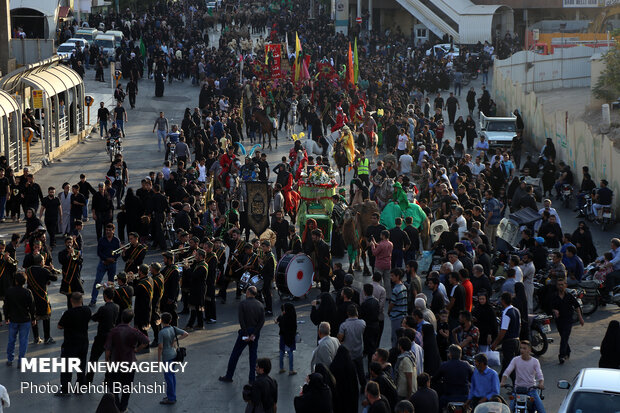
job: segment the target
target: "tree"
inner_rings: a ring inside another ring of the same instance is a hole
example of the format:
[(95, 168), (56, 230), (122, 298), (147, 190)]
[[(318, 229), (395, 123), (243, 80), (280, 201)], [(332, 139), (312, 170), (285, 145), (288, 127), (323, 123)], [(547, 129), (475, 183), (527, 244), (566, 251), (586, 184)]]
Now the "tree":
[(601, 74), (593, 90), (595, 97), (609, 102), (614, 101), (620, 97), (620, 50), (618, 47), (614, 47), (604, 55), (603, 59), (606, 64), (606, 68)]

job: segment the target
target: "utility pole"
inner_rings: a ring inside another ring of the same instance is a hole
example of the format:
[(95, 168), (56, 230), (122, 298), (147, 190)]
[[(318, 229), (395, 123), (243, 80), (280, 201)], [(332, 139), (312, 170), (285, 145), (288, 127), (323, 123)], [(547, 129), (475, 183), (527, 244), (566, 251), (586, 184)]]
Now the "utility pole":
[(11, 58), (11, 24), (10, 13), (9, 0), (0, 0), (0, 70), (2, 77), (15, 69), (15, 60)]

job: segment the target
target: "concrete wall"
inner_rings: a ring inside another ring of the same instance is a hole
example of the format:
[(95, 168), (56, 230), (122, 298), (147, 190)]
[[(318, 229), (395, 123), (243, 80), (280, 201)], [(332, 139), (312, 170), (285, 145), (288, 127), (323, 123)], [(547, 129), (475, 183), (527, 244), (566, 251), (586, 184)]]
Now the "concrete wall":
[(590, 61), (593, 54), (604, 52), (608, 48), (594, 48), (583, 46), (571, 47), (573, 48), (555, 49), (555, 54), (543, 55), (527, 51), (521, 51), (504, 60), (496, 60), (494, 64), (496, 72), (500, 71), (504, 77), (508, 77), (521, 84), (526, 92), (533, 91), (546, 91), (561, 88), (590, 87), (591, 65)]
[[(532, 148), (529, 152), (534, 155), (538, 153), (544, 144), (546, 138), (551, 138), (556, 148), (558, 160), (562, 160), (570, 165), (580, 184), (582, 177), (582, 166), (589, 166), (592, 177), (596, 182), (603, 178), (609, 181), (610, 187), (614, 192), (614, 206), (617, 217), (620, 212), (620, 149), (614, 147), (612, 140), (606, 135), (601, 134), (594, 130), (587, 124), (581, 120), (570, 117), (566, 111), (547, 112), (535, 92), (526, 93), (524, 87), (503, 74), (501, 69), (496, 66), (494, 72), (492, 89), (494, 97), (498, 107), (498, 113), (506, 113), (518, 108), (522, 114), (525, 124), (524, 136)], [(522, 156), (522, 163), (525, 159), (525, 152)]]
[(34, 63), (50, 57), (55, 53), (54, 44), (54, 40), (50, 39), (12, 39), (11, 42), (12, 55), (15, 59), (17, 65), (24, 65)]

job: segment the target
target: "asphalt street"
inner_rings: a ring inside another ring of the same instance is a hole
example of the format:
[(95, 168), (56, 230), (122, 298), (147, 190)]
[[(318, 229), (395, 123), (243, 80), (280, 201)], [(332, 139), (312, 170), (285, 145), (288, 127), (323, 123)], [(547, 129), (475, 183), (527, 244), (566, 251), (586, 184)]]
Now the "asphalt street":
[[(240, 394), (248, 376), (248, 354), (246, 350), (239, 362), (233, 384), (221, 383), (216, 379), (225, 373), (227, 362), (238, 330), (237, 303), (229, 289), (229, 299), (226, 305), (218, 305), (217, 324), (207, 326), (207, 330), (194, 332), (182, 344), (188, 348), (188, 367), (185, 373), (177, 375), (177, 404), (173, 406), (159, 406), (162, 394), (135, 394), (131, 396), (129, 412), (167, 411), (176, 412), (198, 411), (240, 413), (246, 408)], [(180, 123), (185, 107), (193, 108), (198, 103), (198, 89), (188, 82), (167, 84), (164, 98), (155, 98), (152, 80), (141, 80), (136, 110), (128, 109), (127, 136), (123, 143), (124, 155), (130, 170), (130, 187), (138, 188), (141, 179), (151, 171), (160, 171), (163, 161), (163, 152), (158, 152), (156, 135), (152, 134), (153, 123), (159, 111), (164, 111), (171, 123)], [(587, 319), (584, 327), (575, 326), (571, 339), (573, 351), (571, 359), (560, 367), (557, 362), (559, 339), (554, 327), (551, 337), (555, 340), (541, 360), (547, 386), (545, 405), (549, 412), (557, 410), (566, 392), (555, 387), (557, 379), (571, 379), (581, 368), (597, 366), (599, 355), (598, 349), (608, 322), (619, 315), (618, 307), (608, 307), (599, 310)], [(269, 318), (260, 337), (258, 356), (271, 358), (275, 377), (279, 386), (278, 412), (293, 413), (293, 397), (298, 394), (309, 368), (311, 355), (316, 343), (316, 328), (309, 320), (310, 303), (319, 293), (314, 288), (306, 297), (295, 302), (302, 341), (295, 352), (295, 368), (298, 372), (297, 376), (278, 375), (278, 328), (274, 323), (274, 318)], [(0, 383), (7, 387), (10, 394), (12, 410), (23, 412), (94, 412), (102, 395), (92, 394), (59, 399), (48, 393), (36, 394), (20, 391), (22, 383), (59, 384), (59, 375), (49, 373), (20, 373), (16, 367), (6, 367), (3, 363), (0, 367)], [(77, 183), (80, 173), (85, 173), (92, 185), (102, 181), (109, 165), (103, 141), (94, 133), (84, 144), (80, 144), (62, 158), (39, 172), (35, 178), (44, 190), (51, 184), (59, 188), (63, 182)], [(52, 305), (52, 334), (58, 343), (51, 345), (29, 345), (28, 357), (59, 357), (63, 334), (55, 326), (66, 306), (65, 298), (58, 293), (59, 283), (54, 283), (49, 288)], [(93, 283), (97, 262), (94, 224), (92, 218), (84, 227), (84, 266), (82, 272), (87, 300)], [(596, 228), (591, 229), (600, 254), (609, 248), (609, 239), (618, 234), (616, 226), (613, 232), (602, 233)], [(573, 231), (578, 223), (573, 212), (559, 207), (564, 230)], [(267, 151), (268, 160), (273, 166), (291, 147), (281, 136), (279, 150)], [(23, 233), (25, 225), (8, 222), (0, 225), (0, 238), (7, 239), (13, 231)], [(155, 382), (163, 383), (163, 374), (137, 373), (135, 381), (147, 384)], [(4, 349), (7, 341), (8, 331), (5, 325), (0, 330), (0, 348)], [(150, 251), (147, 256), (145, 263), (161, 261), (160, 253)], [(138, 361), (157, 361), (157, 352), (138, 356)], [(355, 274), (355, 285), (359, 288), (367, 280), (359, 272)], [(466, 114), (465, 93), (461, 97), (461, 114)], [(92, 323), (89, 330), (91, 342), (96, 332), (96, 324)], [(382, 343), (388, 348), (389, 336), (389, 330), (384, 335)], [(277, 316), (280, 303), (276, 293), (274, 304)], [(453, 142), (454, 134), (451, 127), (447, 127), (446, 132)], [(187, 316), (181, 316), (179, 327), (185, 326)], [(480, 93), (480, 79), (472, 85)], [(96, 382), (104, 378), (100, 374), (95, 377)], [(18, 254), (21, 263), (23, 252), (22, 248)], [(53, 252), (56, 264), (58, 249)], [(92, 70), (87, 76), (94, 77)]]

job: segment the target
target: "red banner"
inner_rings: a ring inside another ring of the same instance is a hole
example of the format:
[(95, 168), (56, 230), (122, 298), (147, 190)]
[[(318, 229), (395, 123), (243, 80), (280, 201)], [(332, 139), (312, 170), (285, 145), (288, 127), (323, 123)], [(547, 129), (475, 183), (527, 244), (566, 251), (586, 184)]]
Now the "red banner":
[(281, 44), (265, 44), (266, 65), (270, 68), (271, 74), (271, 78), (278, 78), (282, 77), (281, 68)]

